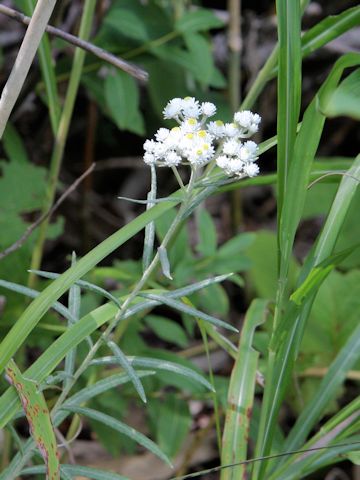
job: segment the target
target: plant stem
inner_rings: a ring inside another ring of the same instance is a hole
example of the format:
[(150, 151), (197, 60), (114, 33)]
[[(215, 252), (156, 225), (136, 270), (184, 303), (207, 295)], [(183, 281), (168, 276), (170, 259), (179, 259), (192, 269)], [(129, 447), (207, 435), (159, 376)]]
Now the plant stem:
[(3, 90), (0, 101), (0, 139), (1, 139), (8, 120), (24, 83), (31, 65), (52, 12), (57, 0), (38, 0), (33, 16), (25, 35), (12, 70)]
[[(75, 50), (73, 63), (68, 87), (65, 101), (56, 137), (50, 164), (50, 168), (47, 188), (45, 198), (42, 209), (42, 213), (48, 211), (53, 202), (56, 191), (60, 169), (62, 161), (72, 115), (80, 81), (85, 55), (85, 53), (80, 47)], [(96, 4), (96, 0), (86, 0), (81, 20), (79, 36), (81, 38), (88, 39), (91, 29), (94, 12)], [(31, 269), (39, 269), (41, 263), (43, 252), (49, 221), (47, 220), (42, 223), (34, 249), (31, 262)], [(31, 274), (29, 278), (29, 285), (32, 286), (35, 281), (35, 275)]]

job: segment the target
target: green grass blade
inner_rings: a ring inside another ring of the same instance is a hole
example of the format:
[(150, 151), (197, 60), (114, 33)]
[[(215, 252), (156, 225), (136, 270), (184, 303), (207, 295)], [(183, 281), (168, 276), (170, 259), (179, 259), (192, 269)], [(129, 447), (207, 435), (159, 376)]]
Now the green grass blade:
[(345, 379), (348, 371), (353, 367), (360, 357), (360, 323), (351, 335), (329, 368), (327, 373), (324, 377), (315, 395), (312, 399), (306, 406), (297, 420), (286, 442), (288, 450), (295, 449), (303, 443), (313, 426), (321, 417), (326, 407), (336, 395), (339, 388)]
[(139, 444), (158, 457), (163, 461), (170, 466), (173, 466), (168, 458), (159, 448), (154, 442), (138, 431), (122, 422), (108, 415), (89, 408), (73, 406), (63, 407), (64, 410), (81, 415), (101, 423), (113, 429), (122, 434), (127, 436)]
[[(275, 335), (270, 346), (268, 371), (266, 379), (264, 402), (261, 415), (262, 438), (264, 439), (264, 451), (269, 452), (271, 441), (271, 433), (276, 421), (276, 417), (280, 407), (292, 367), (299, 348), (308, 316), (310, 312), (315, 292), (303, 302), (302, 307), (290, 306), (279, 328), (281, 335), (279, 344)], [(356, 159), (353, 166), (350, 170), (352, 176), (344, 176), (342, 180), (314, 253), (304, 266), (300, 279), (304, 279), (313, 266), (330, 256), (343, 223), (358, 183), (353, 177), (359, 176), (360, 160), (360, 154)]]
[[(250, 421), (253, 405), (256, 380), (256, 372), (259, 354), (252, 346), (255, 329), (265, 321), (267, 304), (267, 300), (254, 300), (251, 304), (247, 313), (245, 319), (241, 332), (237, 357), (232, 371), (229, 388), (222, 447), (222, 465), (232, 464), (245, 461), (247, 457)], [(233, 468), (226, 468), (221, 471), (221, 480), (237, 480), (241, 478), (246, 478), (246, 465), (243, 464)]]
[[(38, 51), (40, 66), (45, 87), (51, 125), (54, 136), (58, 129), (61, 111), (61, 107), (58, 92), (54, 64), (51, 52), (51, 45), (47, 33), (45, 33), (41, 41)], [(36, 0), (26, 0), (22, 3), (25, 14), (31, 17), (36, 4)]]
[[(356, 429), (359, 423), (360, 413), (360, 397), (358, 397), (334, 416), (321, 427), (320, 431), (305, 444), (300, 450), (304, 450), (320, 446), (324, 446), (334, 442), (339, 443), (343, 443), (350, 434), (354, 427)], [(289, 458), (280, 468), (276, 468), (268, 480), (279, 480), (280, 478), (284, 480), (290, 478), (293, 471), (297, 473), (305, 469), (309, 472), (309, 467), (318, 457), (323, 455), (326, 452), (315, 452), (310, 456), (306, 456), (302, 459), (296, 456)], [(288, 446), (285, 447), (288, 451)]]
[(279, 51), (278, 94), (278, 117), (277, 126), (278, 142), (277, 161), (278, 183), (278, 210), (281, 217), (283, 202), (287, 191), (287, 186), (288, 172), (292, 158), (300, 109), (301, 89), (301, 42), (300, 25), (301, 21), (300, 6), (299, 0), (277, 0), (276, 4), (277, 8)]
[(60, 480), (59, 469), (59, 459), (55, 434), (47, 404), (43, 394), (37, 387), (36, 383), (24, 377), (12, 359), (6, 367), (6, 376), (16, 391), (21, 401), (30, 429), (32, 438), (33, 438), (46, 466), (47, 478), (55, 480)]
[(309, 31), (305, 33), (302, 39), (302, 54), (304, 58), (352, 28), (360, 25), (360, 6), (356, 6), (343, 11), (337, 15), (327, 17), (309, 30)]

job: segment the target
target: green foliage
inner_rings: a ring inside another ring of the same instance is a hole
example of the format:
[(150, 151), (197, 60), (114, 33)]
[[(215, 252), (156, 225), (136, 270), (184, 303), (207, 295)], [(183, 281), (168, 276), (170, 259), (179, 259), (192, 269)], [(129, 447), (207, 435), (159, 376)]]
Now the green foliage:
[[(169, 464), (185, 443), (192, 425), (188, 402), (195, 397), (208, 405), (214, 400), (214, 416), (219, 426), (218, 401), (226, 414), (221, 458), (223, 464), (248, 460), (249, 438), (255, 443), (255, 456), (323, 446), (332, 447), (309, 455), (285, 457), (224, 470), (220, 478), (237, 478), (244, 474), (255, 480), (290, 480), (303, 478), (346, 457), (358, 464), (358, 454), (350, 443), (359, 441), (359, 398), (344, 406), (341, 396), (348, 371), (360, 366), (360, 330), (358, 326), (360, 267), (358, 219), (360, 159), (338, 158), (315, 161), (326, 118), (344, 116), (359, 120), (359, 55), (348, 54), (338, 59), (326, 80), (304, 110), (302, 125), (298, 125), (301, 100), (301, 59), (359, 23), (360, 7), (351, 8), (321, 21), (300, 37), (301, 14), (308, 1), (277, 2), (279, 48), (273, 51), (243, 103), (248, 109), (269, 79), (278, 74), (278, 103), (277, 136), (262, 143), (260, 152), (278, 144), (277, 173), (224, 185), (211, 168), (199, 179), (150, 208), (92, 250), (62, 275), (36, 272), (50, 281), (42, 293), (25, 287), (36, 231), (19, 250), (0, 262), (1, 285), (7, 300), (1, 328), (14, 324), (0, 343), (0, 369), (11, 367), (11, 358), (25, 343), (44, 350), (18, 380), (17, 391), (25, 391), (27, 402), (40, 397), (44, 408), (42, 389), (50, 388), (53, 424), (64, 429), (66, 417), (73, 416), (67, 435), (74, 432), (77, 414), (88, 418), (90, 427), (113, 456), (136, 449), (137, 443)], [(104, 62), (87, 57), (82, 82), (90, 96), (117, 127), (142, 136), (147, 128), (152, 130), (168, 99), (192, 94), (201, 100), (216, 100), (219, 115), (226, 120), (231, 118), (228, 102), (231, 87), (215, 65), (210, 30), (224, 28), (224, 24), (209, 8), (190, 8), (177, 2), (113, 0), (99, 27), (94, 43), (144, 67), (151, 75), (145, 88), (126, 73), (104, 68)], [(14, 126), (8, 125), (2, 144), (7, 160), (1, 160), (0, 205), (1, 251), (18, 239), (43, 206), (45, 193), (54, 178), (47, 179), (46, 170), (30, 163), (30, 156)], [(278, 232), (241, 233), (219, 245), (216, 223), (200, 203), (220, 189), (226, 190), (276, 182), (278, 194)], [(39, 53), (45, 91), (37, 89), (49, 112), (52, 130), (64, 148), (68, 128), (58, 130), (60, 111), (57, 80), (67, 80), (70, 67), (63, 41), (55, 43), (64, 58), (54, 67), (49, 40), (45, 37)], [(236, 360), (230, 378), (213, 375), (209, 364), (209, 380), (188, 356), (198, 336), (198, 323), (209, 355), (206, 337)], [(242, 328), (238, 348), (230, 337), (239, 325), (230, 323), (230, 301), (223, 280), (242, 288), (244, 281), (239, 274), (245, 274), (248, 284), (244, 301), (250, 304)], [(98, 266), (103, 259), (146, 227), (148, 247), (145, 264), (140, 260), (115, 261), (110, 267)], [(324, 219), (323, 228), (303, 262), (294, 259), (295, 239), (302, 220)], [(34, 441), (29, 437), (0, 478), (45, 474), (43, 466), (24, 467), (34, 453)], [(6, 427), (21, 410), (18, 395), (11, 386), (0, 396), (0, 427)], [(85, 55), (76, 51), (62, 118), (69, 122)], [(146, 421), (155, 442), (126, 424), (133, 403), (147, 400)], [(66, 479), (78, 475), (101, 480), (122, 480), (122, 476), (87, 467), (60, 465), (61, 476)], [(282, 433), (278, 415), (285, 401), (297, 417), (286, 438)], [(86, 4), (81, 33), (88, 36), (95, 1)], [(254, 401), (260, 376), (258, 369), (266, 376), (261, 404)], [(30, 14), (35, 2), (18, 0), (18, 5)], [(61, 232), (61, 221), (50, 228), (49, 239)], [(26, 308), (17, 293), (36, 299)], [(151, 234), (154, 224), (159, 251), (155, 252)], [(193, 213), (195, 228), (189, 233), (187, 219)], [(108, 278), (117, 284), (112, 292), (105, 291)], [(68, 307), (56, 301), (68, 291)], [(323, 378), (311, 377), (313, 370), (322, 371)], [(255, 332), (267, 314), (272, 318)], [(59, 315), (67, 319), (67, 325), (59, 325)], [(34, 330), (46, 314), (46, 323)], [(33, 433), (44, 432), (40, 423)], [(155, 187), (148, 198), (156, 200)], [(309, 189), (312, 179), (321, 180)], [(45, 433), (52, 440), (52, 428)]]

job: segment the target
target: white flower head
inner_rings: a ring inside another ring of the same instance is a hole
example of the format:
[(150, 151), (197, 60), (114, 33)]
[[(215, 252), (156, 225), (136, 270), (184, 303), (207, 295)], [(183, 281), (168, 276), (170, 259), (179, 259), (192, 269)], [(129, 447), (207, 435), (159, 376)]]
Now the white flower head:
[(181, 113), (183, 101), (181, 98), (175, 98), (171, 100), (170, 100), (167, 104), (163, 111), (164, 120), (165, 119), (170, 119), (177, 118)]
[(146, 152), (145, 153), (143, 157), (144, 161), (147, 165), (154, 165), (156, 162), (156, 157), (152, 153)]
[(230, 138), (235, 137), (239, 135), (239, 130), (236, 124), (234, 123), (226, 123), (224, 126), (224, 135)]
[(195, 117), (189, 117), (181, 123), (181, 127), (180, 125), (181, 130), (184, 134), (194, 132), (200, 128), (200, 124), (199, 123)]
[(143, 146), (143, 147), (145, 151), (150, 153), (154, 152), (154, 151), (156, 147), (156, 142), (153, 140), (146, 140)]
[(199, 117), (201, 112), (201, 111), (198, 99), (197, 101), (194, 97), (185, 97), (182, 101), (182, 111), (184, 118), (195, 118), (195, 119)]
[(165, 165), (170, 166), (176, 166), (180, 164), (182, 159), (181, 158), (175, 151), (170, 151), (166, 153), (164, 157), (164, 161)]
[(234, 122), (238, 125), (240, 130), (243, 137), (247, 137), (252, 135), (258, 131), (259, 125), (261, 121), (261, 117), (257, 114), (250, 111), (246, 110), (244, 111), (236, 112), (234, 115)]
[(203, 102), (201, 105), (201, 112), (204, 116), (209, 117), (215, 115), (216, 111), (216, 107), (213, 103), (209, 102)]
[(225, 155), (221, 155), (217, 157), (216, 162), (217, 164), (220, 168), (225, 169), (228, 167), (229, 162), (229, 158)]
[(208, 132), (214, 136), (216, 138), (221, 138), (225, 135), (225, 131), (224, 124), (221, 120), (216, 120), (218, 121), (212, 121), (207, 124), (207, 128)]
[(155, 135), (156, 140), (160, 142), (164, 142), (169, 135), (170, 131), (166, 128), (160, 128)]
[(244, 172), (247, 176), (252, 177), (253, 177), (257, 176), (259, 172), (259, 168), (257, 164), (255, 163), (248, 163), (244, 165)]
[(223, 169), (227, 175), (239, 178), (246, 176), (253, 177), (258, 174), (259, 168), (255, 162), (258, 157), (258, 145), (251, 140), (241, 142), (256, 132), (261, 120), (260, 116), (249, 111), (236, 112), (233, 123), (224, 124), (221, 120), (213, 121), (208, 121), (216, 112), (216, 106), (210, 102), (200, 102), (192, 96), (183, 98), (175, 98), (169, 101), (163, 110), (164, 118), (177, 120), (178, 125), (170, 130), (166, 128), (159, 128), (153, 138), (144, 142), (144, 162), (149, 165), (165, 166), (172, 167), (182, 164), (189, 164), (193, 167), (201, 167), (214, 160), (219, 168)]
[(224, 143), (223, 148), (223, 152), (227, 155), (233, 156), (234, 155), (238, 155), (242, 144), (240, 142), (233, 138), (231, 138)]

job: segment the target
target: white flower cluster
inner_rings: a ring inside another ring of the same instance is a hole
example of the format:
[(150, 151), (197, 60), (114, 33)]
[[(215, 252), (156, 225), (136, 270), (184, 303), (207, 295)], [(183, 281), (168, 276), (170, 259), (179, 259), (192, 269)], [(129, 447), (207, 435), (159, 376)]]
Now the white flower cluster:
[(258, 145), (252, 141), (243, 141), (257, 132), (261, 120), (260, 116), (249, 111), (236, 112), (232, 123), (224, 123), (220, 121), (207, 121), (217, 112), (214, 104), (210, 102), (201, 103), (193, 97), (187, 97), (183, 99), (177, 98), (170, 100), (164, 109), (163, 114), (165, 119), (175, 119), (179, 125), (170, 130), (166, 128), (160, 128), (155, 135), (155, 140), (146, 140), (144, 144), (144, 162), (149, 165), (166, 166), (176, 166), (180, 164), (189, 164), (193, 166), (204, 166), (212, 160), (216, 160), (217, 165), (225, 171), (227, 175), (241, 177), (248, 176), (252, 177), (258, 175), (259, 169), (255, 162), (258, 157)]

